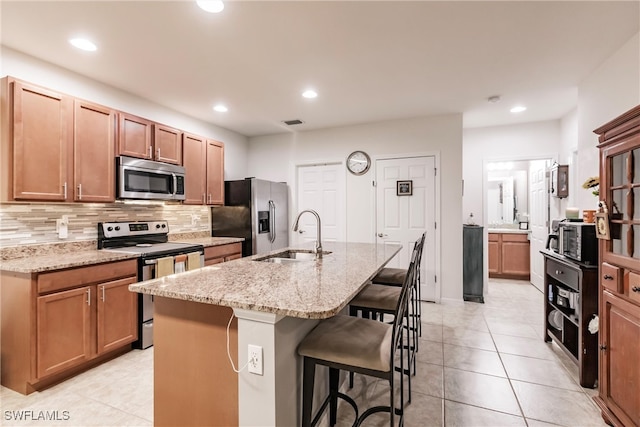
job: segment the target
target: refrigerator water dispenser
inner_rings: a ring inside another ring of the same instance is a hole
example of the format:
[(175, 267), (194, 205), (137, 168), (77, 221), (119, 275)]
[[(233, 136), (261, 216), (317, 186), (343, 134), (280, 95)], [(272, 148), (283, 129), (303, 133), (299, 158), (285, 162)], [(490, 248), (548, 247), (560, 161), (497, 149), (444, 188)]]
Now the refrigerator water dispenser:
[(269, 211), (258, 211), (258, 233), (260, 234), (265, 233), (269, 233), (270, 231)]

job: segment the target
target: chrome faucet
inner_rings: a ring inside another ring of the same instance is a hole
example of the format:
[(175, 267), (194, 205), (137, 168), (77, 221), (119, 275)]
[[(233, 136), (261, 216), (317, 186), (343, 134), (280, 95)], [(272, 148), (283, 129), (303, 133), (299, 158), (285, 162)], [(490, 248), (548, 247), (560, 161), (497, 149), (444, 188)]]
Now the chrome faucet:
[(321, 220), (319, 214), (314, 210), (308, 209), (302, 211), (298, 214), (294, 224), (293, 231), (298, 231), (299, 221), (300, 217), (306, 212), (313, 214), (316, 218), (317, 222), (317, 238), (315, 246), (314, 253), (316, 254), (316, 258), (322, 258), (322, 253), (323, 251), (321, 241)]

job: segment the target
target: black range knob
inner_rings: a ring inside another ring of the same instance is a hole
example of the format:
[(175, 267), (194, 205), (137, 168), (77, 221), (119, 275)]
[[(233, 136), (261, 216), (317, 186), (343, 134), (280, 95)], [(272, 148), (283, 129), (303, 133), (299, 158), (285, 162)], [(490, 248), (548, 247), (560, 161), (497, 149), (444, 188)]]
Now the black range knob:
[(113, 227), (109, 226), (107, 227), (107, 231), (113, 231)]
[(166, 228), (166, 224), (162, 224), (162, 227), (163, 229)]
[(121, 230), (120, 229), (120, 226), (116, 226), (115, 229), (117, 231)]
[(160, 224), (156, 224), (156, 228), (159, 229), (161, 227)]

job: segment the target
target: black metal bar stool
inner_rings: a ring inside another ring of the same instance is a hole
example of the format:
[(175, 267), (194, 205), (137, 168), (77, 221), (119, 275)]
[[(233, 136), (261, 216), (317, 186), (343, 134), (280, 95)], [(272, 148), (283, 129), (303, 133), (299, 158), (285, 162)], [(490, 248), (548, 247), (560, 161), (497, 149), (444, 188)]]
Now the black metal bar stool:
[[(409, 269), (386, 269), (397, 271), (391, 284), (391, 276), (387, 276), (390, 283), (380, 284), (374, 282), (363, 289), (350, 303), (350, 315), (357, 316), (358, 312), (362, 312), (363, 317), (384, 320), (384, 314), (395, 315), (396, 303), (399, 297), (401, 287), (406, 279)], [(414, 376), (417, 368), (416, 359), (416, 353), (418, 349), (418, 334), (419, 328), (418, 324), (420, 320), (417, 314), (417, 306), (420, 302), (417, 298), (417, 277), (419, 266), (419, 261), (426, 234), (423, 234), (421, 239), (414, 244), (411, 260), (415, 265), (415, 274), (409, 290), (410, 294), (410, 308), (407, 312), (407, 326), (409, 330), (407, 347), (407, 369), (410, 370), (412, 366)], [(411, 380), (409, 376), (409, 402), (411, 398)], [(350, 375), (350, 385), (353, 385), (353, 375)]]
[[(397, 302), (397, 315), (391, 325), (374, 320), (350, 316), (338, 315), (320, 322), (301, 342), (298, 347), (298, 354), (304, 357), (302, 427), (315, 426), (328, 405), (330, 409), (330, 425), (334, 426), (337, 419), (337, 399), (342, 398), (351, 404), (356, 411), (354, 426), (358, 426), (370, 415), (377, 412), (390, 412), (390, 425), (394, 427), (395, 415), (400, 416), (402, 421), (404, 405), (404, 362), (403, 350), (404, 322), (407, 317), (409, 288), (414, 279), (415, 269), (410, 266), (410, 272), (406, 277)], [(359, 373), (387, 380), (390, 386), (390, 395), (389, 406), (377, 406), (369, 408), (360, 415), (354, 401), (346, 395), (338, 392), (339, 370)], [(315, 368), (318, 364), (329, 367), (329, 394), (315, 415), (312, 414)], [(394, 379), (396, 370), (395, 355), (400, 351), (400, 408), (396, 408)]]

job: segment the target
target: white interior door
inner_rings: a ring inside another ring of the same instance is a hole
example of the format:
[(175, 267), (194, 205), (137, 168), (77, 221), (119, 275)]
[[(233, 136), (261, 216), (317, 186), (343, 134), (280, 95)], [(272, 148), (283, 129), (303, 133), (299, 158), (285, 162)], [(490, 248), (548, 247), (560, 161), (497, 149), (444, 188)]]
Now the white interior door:
[(529, 177), (529, 188), (530, 212), (529, 223), (531, 231), (530, 236), (530, 280), (532, 284), (542, 291), (544, 283), (544, 260), (540, 251), (545, 248), (546, 240), (548, 233), (548, 225), (549, 205), (546, 173), (549, 162), (546, 160), (536, 160), (530, 162)]
[[(298, 167), (297, 186), (297, 210), (296, 215), (304, 209), (313, 209), (318, 213), (321, 219), (322, 227), (322, 241), (346, 241), (346, 230), (345, 169), (342, 164), (332, 164), (330, 165), (314, 165)], [(315, 217), (310, 214), (304, 214), (300, 219), (299, 232), (293, 232), (292, 241), (296, 244), (315, 241), (317, 230)]]
[[(435, 244), (435, 157), (429, 156), (388, 159), (380, 159), (376, 161), (376, 235), (377, 243), (387, 244), (398, 243), (403, 244), (403, 250), (386, 266), (391, 267), (406, 268), (409, 264), (414, 244), (421, 236), (423, 232), (427, 231), (421, 266), (421, 291), (423, 300), (432, 301), (440, 300), (436, 287)], [(411, 181), (412, 187), (411, 195), (397, 195), (398, 181)]]

